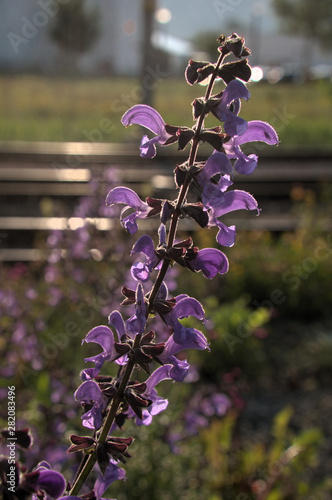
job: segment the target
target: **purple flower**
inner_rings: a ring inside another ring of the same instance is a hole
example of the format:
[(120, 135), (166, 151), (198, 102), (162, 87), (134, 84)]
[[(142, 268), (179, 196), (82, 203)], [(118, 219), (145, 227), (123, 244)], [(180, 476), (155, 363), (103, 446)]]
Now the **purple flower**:
[[(37, 479), (33, 481), (33, 485), (31, 485), (36, 493), (41, 490), (53, 499), (59, 498), (65, 490), (66, 484), (64, 477), (58, 472), (51, 470), (50, 465), (46, 462), (42, 462), (35, 467), (35, 472), (39, 472)], [(36, 495), (36, 499), (40, 497)], [(28, 480), (29, 474), (27, 478)]]
[(219, 250), (211, 248), (207, 248), (198, 251), (194, 259), (189, 262), (191, 268), (196, 271), (201, 271), (206, 278), (210, 279), (214, 278), (218, 274), (225, 274), (228, 270), (229, 265), (228, 260), (225, 254)]
[(182, 360), (178, 359), (175, 355), (182, 351), (186, 349), (193, 349), (200, 350), (209, 349), (208, 343), (205, 337), (202, 332), (196, 331), (196, 335), (189, 338), (185, 345), (176, 343), (174, 340), (174, 334), (169, 337), (165, 344), (164, 351), (159, 357), (160, 361), (164, 363), (171, 364), (172, 366), (170, 373), (171, 378), (176, 381), (180, 382), (184, 380), (188, 373), (190, 365), (186, 360)]
[(126, 475), (125, 470), (117, 466), (117, 462), (111, 457), (110, 462), (105, 471), (104, 475), (100, 474), (97, 479), (95, 483), (94, 490), (95, 495), (97, 500), (100, 500), (102, 495), (113, 482), (117, 480), (122, 480), (126, 479)]
[(186, 317), (193, 316), (202, 321), (206, 320), (204, 310), (200, 302), (193, 298), (185, 295), (181, 295), (176, 298), (176, 303), (172, 310), (164, 317), (166, 324), (174, 328), (173, 338), (174, 342), (183, 346), (184, 349), (189, 348), (193, 348), (193, 344), (195, 349), (205, 349), (207, 346), (207, 342), (205, 336), (199, 331), (194, 328), (188, 328), (181, 324), (178, 320)]
[(213, 113), (218, 117), (220, 121), (224, 122), (224, 132), (231, 136), (241, 135), (247, 130), (247, 121), (237, 116), (240, 110), (240, 99), (243, 98), (249, 100), (250, 94), (244, 83), (237, 79), (233, 79), (227, 86), (223, 93), (220, 101), (216, 108), (213, 109)]
[(171, 374), (172, 365), (165, 365), (160, 367), (155, 370), (146, 381), (146, 388), (144, 393), (144, 397), (152, 401), (151, 405), (147, 408), (144, 408), (142, 412), (143, 417), (142, 419), (136, 418), (137, 425), (148, 425), (152, 422), (153, 416), (157, 415), (166, 409), (168, 405), (168, 400), (159, 396), (158, 395), (154, 387), (159, 383), (164, 380), (168, 380), (172, 379)]
[(153, 158), (156, 153), (156, 149), (155, 144), (158, 143), (164, 145), (171, 136), (171, 135), (166, 132), (165, 123), (160, 114), (153, 108), (147, 105), (139, 104), (140, 105), (135, 105), (126, 111), (126, 112), (122, 117), (121, 121), (123, 125), (128, 126), (134, 124), (140, 125), (146, 128), (156, 134), (155, 138), (149, 139), (145, 134), (142, 139), (140, 149), (141, 151), (140, 156), (148, 158)]
[(254, 154), (246, 155), (241, 150), (240, 145), (250, 142), (257, 141), (265, 142), (270, 145), (275, 145), (279, 144), (279, 139), (277, 134), (273, 127), (267, 123), (259, 120), (249, 121), (247, 129), (244, 133), (240, 135), (238, 134), (233, 136), (229, 141), (224, 143), (224, 148), (228, 158), (236, 160), (234, 167), (237, 172), (241, 174), (248, 175), (252, 174), (257, 165), (258, 156)]
[[(143, 202), (140, 198), (134, 191), (129, 188), (120, 186), (113, 189), (109, 192), (106, 198), (106, 204), (109, 205), (117, 204), (117, 203), (126, 205), (122, 210), (120, 215), (120, 219), (122, 224), (125, 228), (131, 235), (135, 234), (138, 228), (136, 221), (137, 218), (146, 218), (148, 215), (151, 209), (147, 203)], [(131, 208), (135, 211), (124, 218), (123, 217), (124, 213)]]
[(74, 394), (75, 400), (80, 401), (81, 404), (92, 406), (92, 408), (82, 416), (82, 420), (83, 426), (88, 428), (97, 430), (101, 427), (103, 419), (102, 416), (102, 412), (105, 408), (107, 403), (107, 398), (103, 394), (97, 383), (93, 380), (87, 380), (80, 385)]
[(196, 179), (202, 190), (202, 203), (207, 208), (217, 205), (223, 202), (223, 192), (232, 185), (229, 175), (232, 171), (232, 166), (229, 159), (224, 153), (218, 152), (214, 152), (207, 160), (202, 170), (197, 174)]
[(129, 318), (126, 322), (126, 326), (128, 331), (134, 335), (139, 334), (143, 334), (145, 328), (146, 322), (146, 308), (143, 288), (141, 284), (138, 284), (136, 291), (136, 310), (134, 315)]
[(160, 260), (156, 255), (154, 247), (154, 243), (151, 237), (147, 235), (143, 235), (134, 245), (131, 251), (131, 255), (135, 253), (143, 253), (146, 257), (145, 262), (139, 262), (135, 264), (131, 267), (131, 275), (136, 281), (140, 281), (145, 282), (149, 279), (150, 273), (158, 264)]
[(218, 220), (218, 217), (222, 216), (229, 212), (241, 209), (253, 210), (257, 210), (259, 211), (257, 202), (253, 196), (246, 192), (241, 190), (235, 190), (223, 193), (223, 202), (209, 210), (209, 227), (217, 226), (219, 229), (216, 239), (220, 245), (231, 247), (235, 241), (236, 231), (234, 226), (227, 227), (225, 224)]
[[(104, 349), (101, 353), (85, 359), (85, 362), (95, 362), (95, 368), (93, 371), (92, 378), (94, 378), (100, 371), (105, 361), (113, 361), (117, 359), (118, 364), (123, 364), (123, 359), (118, 360), (119, 356), (114, 347), (114, 338), (112, 330), (106, 326), (102, 325), (93, 328), (86, 336), (82, 343), (86, 342), (87, 343), (93, 342), (98, 344)], [(117, 311), (113, 311), (109, 317), (109, 323), (115, 328), (117, 335), (119, 332), (121, 338), (125, 331), (123, 320), (121, 314)], [(119, 341), (118, 337), (117, 341)]]

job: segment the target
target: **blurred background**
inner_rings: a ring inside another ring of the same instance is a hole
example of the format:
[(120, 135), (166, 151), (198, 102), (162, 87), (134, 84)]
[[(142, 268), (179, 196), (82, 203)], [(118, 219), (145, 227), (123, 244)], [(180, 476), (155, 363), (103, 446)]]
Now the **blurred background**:
[[(106, 324), (109, 312), (120, 307), (122, 284), (131, 284), (129, 253), (134, 241), (119, 228), (118, 213), (103, 202), (110, 188), (125, 183), (144, 196), (173, 197), (173, 168), (187, 157), (173, 146), (159, 150), (153, 162), (139, 158), (140, 127), (124, 128), (120, 122), (122, 114), (132, 105), (143, 102), (155, 106), (168, 124), (193, 126), (191, 102), (205, 93), (205, 85), (189, 87), (183, 75), (189, 59), (216, 61), (216, 38), (221, 34), (241, 33), (251, 51), (250, 101), (242, 103), (241, 117), (267, 121), (274, 126), (281, 140), (278, 148), (255, 142), (243, 150), (260, 156), (254, 176), (235, 178), (237, 188), (247, 190), (257, 198), (262, 215), (234, 212), (222, 220), (237, 227), (236, 246), (225, 250), (230, 261), (230, 273), (210, 281), (175, 268), (168, 284), (172, 294), (184, 293), (203, 298), (209, 321), (203, 330), (211, 343), (211, 352), (190, 353), (191, 370), (188, 382), (159, 388), (170, 401), (169, 409), (146, 428), (125, 427), (125, 432), (136, 437), (125, 483), (111, 485), (110, 495), (119, 499), (217, 499), (257, 500), (330, 499), (332, 490), (331, 363), (332, 348), (331, 283), (332, 259), (331, 211), (332, 207), (332, 3), (328, 0), (319, 0), (314, 7), (305, 0), (181, 0), (66, 0), (0, 0), (0, 350), (3, 361), (0, 368), (1, 398), (6, 399), (8, 384), (16, 386), (17, 426), (30, 427), (35, 440), (32, 449), (18, 457), (32, 468), (43, 458), (71, 479), (75, 458), (64, 457), (70, 433), (81, 433), (80, 410), (72, 399), (85, 361), (96, 346), (80, 345), (87, 332), (98, 324)], [(184, 228), (198, 246), (216, 246), (215, 233), (189, 224)], [(139, 234), (156, 230), (157, 220), (142, 221)], [(6, 427), (6, 416), (1, 409), (0, 426)], [(202, 158), (210, 151), (202, 147)], [(125, 316), (132, 311), (121, 308)]]

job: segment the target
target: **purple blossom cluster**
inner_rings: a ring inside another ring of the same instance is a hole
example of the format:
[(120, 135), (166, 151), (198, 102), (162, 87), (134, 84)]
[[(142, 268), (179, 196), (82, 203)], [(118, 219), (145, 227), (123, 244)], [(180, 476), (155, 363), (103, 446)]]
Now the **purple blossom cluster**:
[[(210, 350), (209, 343), (202, 331), (184, 324), (181, 320), (190, 317), (205, 323), (204, 307), (196, 298), (185, 294), (174, 296), (170, 294), (166, 282), (168, 271), (177, 264), (195, 273), (200, 271), (208, 280), (228, 272), (229, 264), (226, 255), (218, 248), (197, 248), (191, 238), (179, 241), (176, 236), (178, 225), (183, 218), (191, 218), (202, 228), (217, 227), (216, 241), (222, 246), (230, 247), (235, 243), (236, 226), (227, 226), (222, 220), (223, 215), (241, 209), (259, 211), (258, 204), (252, 195), (242, 190), (233, 189), (234, 171), (246, 175), (252, 174), (257, 166), (257, 155), (247, 155), (241, 150), (241, 145), (254, 141), (262, 141), (271, 145), (278, 144), (277, 134), (269, 124), (261, 121), (247, 121), (240, 117), (241, 99), (249, 99), (250, 94), (245, 84), (250, 78), (251, 70), (246, 58), (250, 53), (242, 37), (234, 34), (227, 38), (222, 36), (218, 39), (220, 56), (217, 63), (190, 61), (186, 70), (186, 81), (191, 85), (209, 77), (209, 84), (204, 98), (198, 98), (192, 104), (195, 124), (192, 128), (168, 125), (156, 109), (141, 103), (128, 109), (122, 117), (122, 125), (139, 125), (152, 132), (153, 138), (143, 135), (140, 147), (140, 156), (153, 159), (157, 152), (157, 145), (166, 146), (176, 142), (180, 151), (190, 145), (189, 159), (174, 169), (174, 176), (177, 195), (174, 200), (150, 198), (144, 200), (132, 189), (122, 186), (114, 187), (106, 197), (106, 205), (123, 205), (120, 215), (121, 225), (133, 236), (137, 231), (139, 220), (159, 217), (158, 241), (147, 235), (139, 236), (130, 253), (139, 257), (131, 267), (132, 287), (123, 286), (123, 306), (130, 306), (134, 309), (126, 320), (117, 308), (109, 314), (108, 325), (94, 327), (82, 342), (98, 344), (102, 351), (84, 360), (94, 365), (81, 372), (82, 383), (74, 394), (83, 407), (82, 425), (92, 430), (94, 438), (72, 436), (73, 447), (69, 451), (85, 450), (89, 455), (74, 483), (70, 494), (77, 494), (96, 463), (99, 473), (94, 493), (98, 499), (114, 480), (124, 477), (118, 464), (130, 456), (127, 450), (133, 438), (113, 438), (113, 431), (123, 428), (126, 419), (134, 419), (137, 425), (149, 425), (153, 417), (166, 409), (169, 401), (157, 394), (157, 385), (166, 380), (181, 382), (186, 378), (190, 365), (183, 355), (190, 350)], [(201, 412), (192, 413), (187, 430), (193, 432), (211, 414), (223, 415), (230, 405), (229, 399), (220, 393), (200, 400)], [(213, 147), (212, 155), (204, 162), (196, 160), (199, 145), (205, 142)], [(211, 112), (222, 125), (211, 128), (204, 128), (204, 119)], [(104, 375), (100, 372), (111, 362), (118, 368), (116, 376)], [(187, 200), (192, 185), (200, 196), (194, 203)], [(226, 85), (224, 89), (212, 96), (213, 85), (218, 81)], [(158, 330), (151, 328), (151, 317), (160, 318)], [(237, 61), (228, 63), (223, 62), (228, 55), (233, 55)], [(168, 333), (165, 339), (165, 326)]]
[[(150, 424), (155, 416), (166, 410), (169, 401), (158, 393), (157, 386), (164, 381), (183, 382), (191, 368), (186, 356), (189, 350), (210, 350), (209, 342), (202, 331), (181, 320), (190, 317), (203, 324), (206, 320), (204, 307), (197, 299), (186, 294), (174, 295), (168, 286), (168, 278), (174, 266), (180, 266), (194, 273), (201, 272), (207, 280), (225, 274), (229, 268), (229, 262), (224, 252), (218, 248), (198, 248), (191, 237), (181, 240), (176, 236), (181, 219), (190, 218), (201, 228), (216, 228), (216, 242), (223, 247), (230, 247), (235, 244), (236, 230), (234, 225), (228, 226), (221, 220), (224, 215), (237, 210), (260, 211), (254, 196), (242, 190), (233, 189), (234, 172), (251, 176), (257, 165), (257, 155), (247, 155), (241, 150), (241, 145), (254, 141), (262, 141), (270, 145), (278, 144), (277, 134), (269, 124), (261, 121), (247, 121), (239, 116), (242, 99), (249, 100), (250, 94), (245, 84), (250, 79), (251, 71), (247, 58), (250, 54), (243, 38), (234, 33), (229, 37), (220, 36), (218, 40), (219, 57), (215, 64), (204, 61), (189, 61), (185, 75), (188, 84), (193, 85), (209, 78), (209, 83), (204, 97), (198, 98), (191, 104), (195, 123), (192, 128), (167, 124), (155, 108), (142, 104), (132, 106), (122, 117), (123, 126), (138, 125), (153, 133), (153, 137), (143, 136), (140, 147), (140, 155), (145, 158), (154, 158), (158, 147), (177, 143), (179, 151), (190, 147), (188, 159), (174, 169), (176, 199), (160, 199), (149, 197), (144, 200), (132, 189), (122, 186), (114, 187), (106, 196), (106, 206), (123, 205), (120, 215), (121, 224), (131, 236), (137, 233), (139, 219), (159, 218), (158, 236), (155, 241), (150, 235), (141, 235), (133, 245), (131, 255), (137, 256), (130, 269), (130, 281), (122, 286), (123, 302), (108, 314), (108, 325), (95, 326), (87, 333), (82, 343), (97, 344), (97, 353), (84, 360), (90, 365), (81, 372), (81, 383), (74, 394), (83, 409), (82, 424), (92, 435), (71, 435), (68, 453), (83, 453), (82, 463), (73, 481), (65, 489), (64, 481), (44, 464), (34, 471), (36, 479), (32, 491), (42, 498), (77, 499), (93, 468), (96, 475), (94, 486), (84, 497), (99, 500), (113, 482), (126, 477), (122, 466), (130, 457), (129, 448), (134, 440), (131, 436), (119, 437), (127, 420), (131, 419), (139, 426)], [(187, 420), (187, 432), (194, 433), (199, 426), (205, 425), (211, 415), (223, 415), (230, 406), (230, 400), (222, 393), (199, 398), (196, 409)], [(206, 161), (197, 161), (198, 148), (203, 142), (212, 146), (212, 152)], [(207, 129), (203, 123), (208, 114), (212, 114), (218, 122), (217, 126)], [(75, 252), (84, 254), (84, 228), (80, 240), (83, 244), (75, 246)], [(190, 191), (200, 194), (196, 200), (188, 201)], [(215, 84), (224, 88), (212, 94)], [(236, 61), (224, 62), (231, 55)]]

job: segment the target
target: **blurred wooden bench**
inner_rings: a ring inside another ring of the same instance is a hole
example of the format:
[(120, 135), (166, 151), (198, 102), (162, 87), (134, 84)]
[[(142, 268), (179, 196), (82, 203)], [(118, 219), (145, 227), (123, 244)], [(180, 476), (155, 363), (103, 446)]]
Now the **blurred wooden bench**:
[[(173, 173), (174, 166), (183, 162), (187, 156), (170, 148), (161, 148), (154, 160), (145, 160), (139, 157), (138, 145), (128, 144), (76, 143), (0, 143), (0, 260), (6, 261), (25, 260), (36, 260), (42, 257), (41, 252), (33, 247), (34, 235), (39, 231), (48, 231), (52, 229), (74, 230), (79, 222), (73, 216), (73, 208), (80, 197), (89, 195), (89, 183), (93, 172), (99, 174), (108, 167), (112, 167), (123, 184), (136, 190), (143, 198), (147, 195), (166, 198), (174, 186)], [(235, 176), (235, 188), (247, 190), (257, 198), (262, 211), (259, 217), (244, 211), (234, 212), (224, 217), (225, 224), (236, 224), (239, 230), (267, 230), (276, 232), (291, 231), (297, 228), (301, 222), (300, 218), (291, 212), (293, 188), (306, 189), (320, 192), (323, 186), (332, 182), (332, 165), (330, 153), (298, 152), (289, 152), (274, 148), (267, 148), (258, 153), (260, 157), (258, 166), (253, 176)], [(61, 216), (45, 216), (40, 209), (41, 201), (47, 199), (55, 200), (61, 207)], [(94, 218), (92, 222), (102, 231), (112, 229), (113, 220), (105, 218)], [(155, 219), (140, 221), (140, 228), (145, 229), (159, 222)], [(331, 230), (331, 220), (327, 214), (326, 219), (319, 221), (327, 230)], [(192, 230), (194, 226), (188, 220), (186, 227)]]

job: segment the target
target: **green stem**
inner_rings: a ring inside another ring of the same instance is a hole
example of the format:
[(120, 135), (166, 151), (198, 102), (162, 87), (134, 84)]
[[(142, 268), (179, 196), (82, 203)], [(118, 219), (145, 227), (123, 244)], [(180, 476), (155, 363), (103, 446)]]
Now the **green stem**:
[[(104, 443), (112, 426), (123, 398), (124, 393), (136, 363), (131, 358), (129, 360), (119, 387), (113, 399), (105, 421), (99, 435), (98, 443)], [(181, 214), (181, 210), (182, 206), (185, 201), (191, 181), (191, 176), (188, 172), (183, 183), (180, 190), (175, 209), (172, 215), (167, 243), (167, 248), (171, 248), (174, 243), (179, 218)], [(96, 461), (96, 451), (94, 451), (86, 461), (72, 487), (69, 494), (74, 496), (78, 494), (88, 477)], [(164, 260), (149, 297), (149, 303), (146, 313), (147, 318), (153, 308), (153, 304), (168, 270), (170, 263), (168, 260)], [(196, 129), (191, 148), (188, 161), (188, 165), (193, 165), (196, 159), (200, 140), (200, 133), (204, 123), (204, 113), (198, 117)], [(215, 70), (211, 76), (210, 81), (205, 94), (205, 100), (210, 97), (218, 70), (225, 54), (221, 53), (217, 62)], [(135, 336), (134, 348), (140, 346), (141, 334)]]

